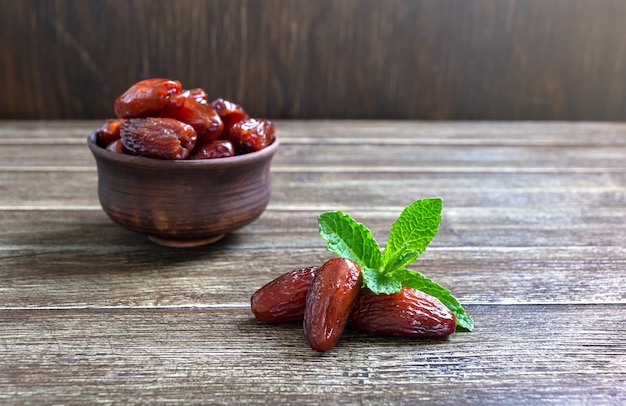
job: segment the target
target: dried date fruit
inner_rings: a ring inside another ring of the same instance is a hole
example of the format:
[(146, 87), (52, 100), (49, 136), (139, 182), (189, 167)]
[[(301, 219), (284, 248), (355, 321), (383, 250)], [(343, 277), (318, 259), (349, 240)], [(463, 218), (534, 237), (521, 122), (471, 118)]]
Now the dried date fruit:
[(318, 266), (311, 267), (293, 270), (282, 275), (257, 290), (251, 297), (251, 308), (257, 320), (267, 323), (275, 323), (295, 321), (302, 321), (304, 317), (307, 293), (314, 277), (319, 268)]
[(120, 139), (120, 128), (122, 123), (127, 120), (121, 119), (108, 119), (101, 127), (98, 132), (98, 142), (103, 146), (107, 146), (113, 142)]
[(168, 79), (160, 78), (153, 78), (144, 80), (137, 82), (116, 99), (114, 103), (114, 110), (118, 118), (143, 118), (153, 116), (158, 116), (161, 111), (165, 108), (171, 95), (179, 93), (183, 90), (180, 82)]
[(188, 94), (199, 102), (201, 103), (208, 104), (208, 96), (204, 90), (205, 89), (199, 88), (195, 88), (193, 89), (187, 90)]
[(347, 258), (334, 258), (324, 263), (315, 275), (307, 294), (303, 325), (305, 336), (311, 348), (317, 351), (324, 351), (329, 350), (335, 346), (340, 338), (354, 306), (362, 284), (362, 276), (360, 266)]
[(377, 335), (385, 335), (442, 339), (454, 333), (456, 324), (456, 319), (453, 313), (435, 297), (404, 285), (399, 293), (391, 294), (382, 294), (376, 295), (366, 288), (362, 289), (356, 302), (350, 318), (350, 325), (357, 331)]
[(123, 154), (128, 152), (123, 145), (121, 139), (117, 139), (106, 146), (106, 149), (113, 152)]
[(238, 122), (249, 118), (248, 113), (239, 105), (230, 101), (221, 98), (217, 98), (210, 103), (211, 108), (216, 111), (222, 120), (224, 127), (223, 133), (225, 137), (227, 137), (233, 125)]
[(206, 106), (209, 118), (209, 125), (206, 129), (202, 136), (203, 142), (207, 142), (212, 141), (220, 137), (223, 133), (224, 125), (222, 120), (220, 116), (207, 104)]
[(197, 140), (197, 136), (195, 130), (189, 125), (171, 118), (156, 118), (150, 117), (141, 119), (131, 119), (122, 124), (120, 131), (121, 135), (121, 139), (124, 147), (133, 154), (151, 158), (179, 160), (187, 158), (190, 152), (194, 147)]
[[(97, 135), (97, 142), (99, 146), (115, 151), (154, 158), (171, 159), (210, 159), (245, 154), (263, 149), (274, 142), (274, 125), (267, 119), (252, 119), (240, 105), (221, 98), (216, 99), (209, 103), (207, 93), (201, 88), (183, 89), (179, 81), (163, 78), (152, 78), (137, 82), (115, 100), (114, 109), (118, 118), (109, 120), (103, 124)], [(161, 129), (153, 121), (126, 123), (130, 119), (174, 119), (182, 124), (163, 121), (164, 125)], [(122, 146), (112, 143), (122, 138), (122, 124), (126, 129)], [(186, 124), (193, 128), (193, 133), (181, 125)], [(219, 144), (214, 140), (223, 140)], [(181, 142), (178, 146), (176, 139)]]
[(207, 144), (197, 145), (196, 146), (190, 155), (188, 159), (191, 160), (212, 159), (228, 157), (234, 156), (234, 149), (231, 142), (227, 140), (215, 140)]
[(274, 138), (274, 126), (271, 121), (264, 119), (259, 119), (249, 118), (234, 124), (229, 131), (228, 138), (233, 144), (237, 153), (242, 154), (258, 151), (266, 147), (272, 143)]
[(161, 111), (160, 116), (176, 119), (192, 126), (196, 132), (199, 140), (205, 143), (210, 142), (218, 137), (222, 133), (223, 125), (221, 118), (207, 103), (200, 101), (188, 91), (182, 92), (184, 93), (172, 95), (163, 110)]

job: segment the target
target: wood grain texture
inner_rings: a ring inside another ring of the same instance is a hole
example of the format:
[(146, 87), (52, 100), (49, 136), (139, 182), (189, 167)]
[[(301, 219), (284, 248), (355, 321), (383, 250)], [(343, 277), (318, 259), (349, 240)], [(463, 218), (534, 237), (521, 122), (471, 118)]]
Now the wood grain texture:
[[(626, 349), (623, 337), (626, 301), (626, 127), (625, 123), (350, 121), (277, 121), (282, 144), (271, 169), (273, 188), (270, 206), (258, 220), (211, 246), (188, 249), (163, 248), (110, 222), (98, 203), (95, 163), (86, 145), (87, 134), (99, 125), (99, 121), (0, 121), (0, 404), (166, 403), (207, 404), (605, 404), (626, 403)], [(368, 226), (383, 246), (391, 223), (411, 200), (429, 196), (443, 196), (444, 206), (441, 229), (428, 249), (412, 267), (448, 287), (474, 317), (477, 328), (471, 333), (457, 332), (444, 342), (369, 337), (348, 331), (334, 350), (319, 355), (308, 348), (299, 323), (272, 327), (256, 322), (249, 309), (249, 296), (259, 287), (289, 269), (321, 263), (331, 257), (317, 231), (317, 213), (340, 208)]]
[(623, 29), (626, 3), (619, 0), (526, 0), (480, 0), (471, 2), (420, 0), (323, 0), (267, 1), (233, 0), (198, 1), (138, 0), (0, 0), (0, 85), (5, 95), (0, 101), (0, 119), (70, 119), (103, 118), (112, 115), (112, 100), (133, 83), (147, 77), (169, 77), (181, 80), (188, 87), (204, 87), (210, 95), (231, 98), (244, 106), (254, 115), (276, 118), (304, 118), (564, 120), (625, 120), (626, 112), (626, 33)]
[(242, 404), (246, 403), (315, 404), (324, 401), (335, 404), (558, 404), (565, 403), (618, 404), (626, 400), (623, 384), (626, 373), (626, 349), (622, 332), (614, 328), (626, 322), (622, 306), (543, 305), (539, 306), (474, 306), (470, 308), (479, 322), (474, 333), (457, 333), (445, 341), (419, 341), (389, 338), (374, 338), (347, 332), (335, 350), (324, 354), (315, 353), (306, 346), (301, 326), (296, 323), (277, 327), (259, 324), (245, 309), (151, 309), (31, 311), (0, 311), (0, 342), (6, 343), (3, 366), (6, 372), (0, 378), (0, 400), (39, 403), (42, 398), (51, 403), (122, 400), (126, 403), (183, 403)]

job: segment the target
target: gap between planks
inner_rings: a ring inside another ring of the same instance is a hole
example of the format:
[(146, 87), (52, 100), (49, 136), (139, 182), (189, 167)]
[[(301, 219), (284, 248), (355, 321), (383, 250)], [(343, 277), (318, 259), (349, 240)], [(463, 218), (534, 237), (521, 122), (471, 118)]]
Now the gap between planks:
[[(586, 148), (591, 147), (607, 147), (607, 144), (588, 142), (582, 144), (578, 142), (556, 142), (552, 139), (525, 138), (521, 137), (515, 138), (502, 138), (496, 139), (491, 137), (475, 138), (458, 138), (450, 139), (437, 137), (429, 138), (416, 136), (408, 137), (354, 137), (338, 136), (333, 138), (327, 137), (296, 137), (284, 136), (279, 138), (281, 145), (312, 145), (316, 146), (321, 144), (334, 145), (372, 145), (441, 146), (452, 147), (456, 146), (463, 147), (472, 146), (495, 147), (576, 147)], [(0, 138), (0, 145), (23, 146), (34, 145), (38, 146), (47, 145), (86, 145), (86, 137), (82, 138), (70, 137), (48, 137), (46, 138)]]
[[(127, 306), (64, 306), (0, 307), (0, 312), (5, 311), (99, 311), (120, 310), (129, 311), (142, 310), (165, 311), (179, 311), (183, 310), (190, 311), (215, 310), (250, 310), (250, 304), (233, 303), (231, 304), (192, 304), (170, 305), (161, 305), (153, 306), (149, 305)], [(473, 306), (579, 306), (603, 306), (626, 305), (626, 300), (602, 301), (567, 301), (563, 302), (543, 301), (518, 301), (506, 300), (493, 302), (481, 301), (464, 301), (462, 306), (467, 307)]]
[[(492, 173), (547, 174), (582, 174), (591, 173), (595, 174), (626, 173), (626, 167), (509, 167), (496, 166), (492, 167), (480, 166), (437, 166), (433, 167), (419, 166), (406, 167), (402, 166), (317, 166), (272, 166), (271, 173), (448, 173)], [(79, 173), (96, 173), (96, 165), (91, 166), (0, 166), (0, 172), (53, 172), (62, 173), (66, 172)]]

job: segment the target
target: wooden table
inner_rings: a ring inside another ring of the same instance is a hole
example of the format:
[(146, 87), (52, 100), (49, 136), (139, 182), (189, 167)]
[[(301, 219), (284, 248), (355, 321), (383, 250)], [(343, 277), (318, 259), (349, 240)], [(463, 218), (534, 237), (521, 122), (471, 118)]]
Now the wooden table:
[[(267, 211), (255, 222), (212, 246), (190, 249), (163, 248), (112, 223), (98, 205), (96, 164), (86, 146), (86, 136), (100, 122), (4, 122), (0, 127), (0, 403), (172, 403), (237, 404), (243, 403), (384, 404), (624, 404), (626, 393), (626, 124), (612, 123), (309, 121), (277, 121), (282, 144), (272, 166), (273, 195)], [(444, 342), (370, 337), (346, 331), (336, 349), (320, 354), (307, 347), (300, 324), (269, 326), (256, 322), (249, 309), (249, 296), (264, 283), (291, 269), (321, 263), (331, 257), (317, 231), (317, 213), (340, 208), (368, 226), (383, 246), (389, 227), (404, 206), (421, 197), (442, 196), (444, 205), (440, 231), (425, 254), (412, 266), (450, 289), (475, 319), (474, 332), (457, 332)]]

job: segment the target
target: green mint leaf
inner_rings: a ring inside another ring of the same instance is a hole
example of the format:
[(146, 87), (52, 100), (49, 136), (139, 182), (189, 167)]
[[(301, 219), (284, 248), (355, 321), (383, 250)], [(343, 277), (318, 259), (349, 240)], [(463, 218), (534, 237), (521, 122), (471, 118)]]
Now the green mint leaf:
[[(416, 201), (405, 208), (397, 220), (393, 223), (383, 257), (384, 268), (386, 272), (392, 272), (405, 266), (415, 261), (420, 254), (423, 253), (438, 231), (438, 227), (441, 220), (442, 199), (438, 198), (428, 198)], [(396, 253), (404, 250), (415, 252), (416, 256), (410, 255), (402, 256), (404, 263), (396, 258)]]
[(380, 273), (382, 261), (382, 255), (380, 247), (367, 227), (351, 218), (350, 216), (339, 211), (324, 212), (318, 216), (318, 222), (320, 235), (327, 241), (327, 250), (335, 253), (339, 256), (353, 261), (360, 265), (363, 271), (368, 270)]
[(406, 265), (413, 263), (418, 257), (420, 253), (414, 250), (409, 250), (406, 246), (399, 250), (395, 252), (388, 257), (384, 262), (384, 266), (383, 273), (391, 273), (396, 270), (402, 268)]
[(432, 280), (426, 277), (419, 272), (406, 269), (401, 269), (394, 272), (392, 276), (404, 285), (421, 291), (437, 298), (456, 316), (456, 322), (457, 326), (468, 331), (472, 331), (474, 324), (473, 320), (453, 295), (449, 291)]
[(455, 314), (457, 327), (464, 330), (473, 331), (474, 323), (471, 317), (449, 291), (417, 271), (407, 270), (405, 266), (415, 261), (425, 250), (436, 234), (441, 220), (442, 201), (439, 197), (416, 201), (405, 209), (392, 226), (384, 255), (368, 228), (340, 211), (325, 212), (318, 216), (319, 231), (327, 243), (327, 249), (341, 257), (350, 259), (362, 267), (364, 286), (376, 294), (391, 294), (399, 292), (403, 286), (414, 288), (437, 298)]
[(391, 275), (382, 273), (378, 271), (365, 268), (362, 271), (364, 285), (375, 294), (391, 294), (400, 292), (402, 287), (402, 283)]

